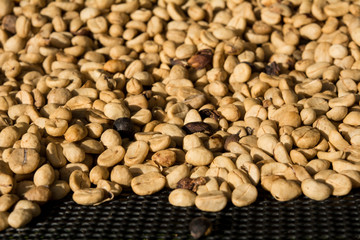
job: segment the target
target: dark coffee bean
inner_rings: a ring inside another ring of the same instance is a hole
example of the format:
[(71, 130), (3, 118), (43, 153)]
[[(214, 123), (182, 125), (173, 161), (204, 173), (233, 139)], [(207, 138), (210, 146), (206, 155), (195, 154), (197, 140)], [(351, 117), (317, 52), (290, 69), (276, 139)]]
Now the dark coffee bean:
[(119, 118), (114, 121), (113, 128), (118, 131), (122, 138), (128, 138), (132, 139), (134, 134), (134, 128), (133, 123), (132, 123), (130, 118)]
[(196, 192), (198, 188), (198, 186), (206, 184), (206, 179), (204, 177), (200, 177), (193, 179), (190, 178), (190, 177), (186, 177), (182, 179), (177, 183), (177, 188), (187, 189), (192, 191)]
[(188, 123), (182, 127), (188, 134), (193, 134), (191, 133), (199, 132), (210, 133), (211, 131), (211, 126), (209, 124), (202, 122), (192, 122)]
[(206, 184), (206, 180), (205, 177), (198, 177), (194, 179), (193, 178), (193, 183), (194, 185), (192, 189), (195, 193), (196, 192), (198, 188), (198, 186)]
[(207, 109), (202, 109), (204, 110), (200, 110), (199, 113), (202, 118), (202, 119), (207, 118), (212, 118), (216, 120), (218, 120), (222, 118), (220, 114), (217, 110)]
[(177, 184), (177, 188), (192, 190), (193, 186), (194, 186), (193, 179), (190, 178), (190, 177), (186, 177), (180, 180), (179, 181)]
[(199, 51), (188, 60), (188, 64), (193, 68), (197, 69), (201, 69), (206, 67), (211, 64), (213, 56), (212, 50), (210, 49), (204, 49)]
[(190, 232), (192, 237), (196, 239), (200, 238), (200, 237), (209, 235), (212, 229), (212, 225), (211, 220), (205, 217), (198, 217), (196, 218), (195, 218), (191, 221), (189, 226)]
[(280, 73), (280, 69), (279, 65), (275, 62), (271, 62), (269, 66), (268, 64), (265, 68), (265, 72), (269, 75), (271, 75), (278, 76)]

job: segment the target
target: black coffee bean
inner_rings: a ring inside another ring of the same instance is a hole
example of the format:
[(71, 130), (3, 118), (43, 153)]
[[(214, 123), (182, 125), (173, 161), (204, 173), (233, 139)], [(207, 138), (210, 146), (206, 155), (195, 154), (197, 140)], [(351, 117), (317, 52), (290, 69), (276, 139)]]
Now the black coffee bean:
[(222, 118), (221, 114), (216, 110), (208, 109), (202, 109), (204, 110), (200, 110), (199, 113), (202, 119), (207, 118), (212, 118), (218, 121), (218, 120)]
[(191, 122), (189, 123), (188, 123), (182, 127), (188, 134), (191, 134), (197, 132), (201, 132), (208, 133), (208, 135), (211, 131), (211, 126), (209, 124), (202, 122)]
[(122, 138), (128, 138), (132, 139), (134, 134), (134, 129), (133, 124), (130, 118), (119, 118), (114, 121), (113, 128), (118, 131)]

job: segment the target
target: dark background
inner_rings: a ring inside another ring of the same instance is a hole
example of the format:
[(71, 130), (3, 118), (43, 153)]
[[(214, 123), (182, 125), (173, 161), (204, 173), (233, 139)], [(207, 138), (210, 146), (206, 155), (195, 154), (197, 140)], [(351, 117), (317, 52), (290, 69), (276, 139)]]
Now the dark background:
[(210, 218), (213, 224), (213, 229), (211, 233), (206, 239), (360, 239), (360, 190), (353, 190), (350, 195), (342, 197), (332, 197), (319, 203), (302, 196), (295, 200), (287, 202), (277, 202), (270, 194), (260, 189), (259, 196), (256, 202), (247, 207), (239, 208), (235, 207), (230, 203), (223, 211), (215, 213), (202, 212), (194, 207), (186, 208), (174, 207), (167, 201), (169, 190), (164, 190), (152, 196), (138, 196), (134, 194), (126, 193), (109, 202), (96, 206), (81, 206), (74, 203), (69, 195), (65, 200), (49, 203), (42, 207), (42, 214), (24, 228), (18, 229), (9, 228), (0, 233), (0, 239), (192, 239), (188, 228), (191, 220), (196, 217), (203, 216)]

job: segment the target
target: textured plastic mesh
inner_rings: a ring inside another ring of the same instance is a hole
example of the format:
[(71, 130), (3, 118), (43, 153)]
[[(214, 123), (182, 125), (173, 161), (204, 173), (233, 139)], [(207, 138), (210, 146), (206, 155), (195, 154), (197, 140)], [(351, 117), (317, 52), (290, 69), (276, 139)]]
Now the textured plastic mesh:
[(188, 208), (172, 207), (167, 200), (169, 191), (164, 191), (151, 196), (137, 196), (133, 194), (123, 195), (115, 200), (96, 206), (79, 206), (72, 201), (70, 196), (64, 200), (47, 204), (42, 208), (43, 213), (25, 228), (17, 229), (10, 228), (0, 233), (0, 239), (191, 239), (188, 228), (189, 223), (192, 218), (203, 215), (211, 219), (213, 223), (213, 232), (205, 239), (360, 239), (360, 190), (356, 190), (346, 197), (333, 197), (321, 202), (311, 200), (303, 196), (290, 202), (279, 202), (273, 199), (270, 194), (260, 191), (258, 199), (255, 203), (248, 207), (238, 208), (229, 203), (227, 208), (220, 212), (214, 213), (204, 213), (193, 207)]

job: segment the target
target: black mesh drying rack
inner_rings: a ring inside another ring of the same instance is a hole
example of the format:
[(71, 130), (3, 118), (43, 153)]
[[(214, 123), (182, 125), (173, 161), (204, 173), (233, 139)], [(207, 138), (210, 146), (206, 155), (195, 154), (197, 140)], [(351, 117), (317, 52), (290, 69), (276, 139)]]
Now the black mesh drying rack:
[(199, 216), (204, 216), (210, 218), (213, 224), (213, 231), (205, 239), (360, 239), (360, 189), (355, 189), (348, 196), (340, 197), (332, 197), (319, 203), (302, 196), (295, 200), (287, 202), (279, 202), (272, 198), (270, 194), (259, 189), (259, 198), (251, 206), (240, 208), (235, 207), (230, 203), (223, 211), (216, 213), (201, 212), (196, 207), (184, 208), (170, 206), (168, 199), (169, 190), (164, 190), (152, 196), (139, 196), (130, 193), (124, 194), (112, 201), (96, 206), (79, 206), (72, 201), (70, 196), (63, 200), (49, 203), (42, 208), (42, 214), (24, 228), (18, 229), (10, 228), (0, 233), (0, 239), (191, 239), (188, 226), (192, 219)]

